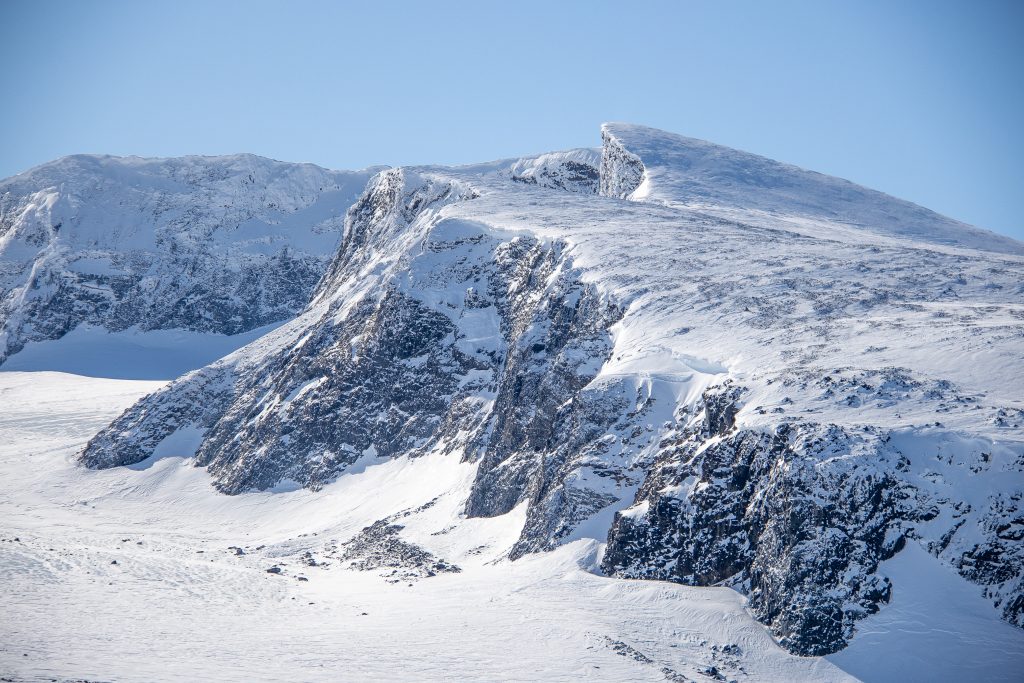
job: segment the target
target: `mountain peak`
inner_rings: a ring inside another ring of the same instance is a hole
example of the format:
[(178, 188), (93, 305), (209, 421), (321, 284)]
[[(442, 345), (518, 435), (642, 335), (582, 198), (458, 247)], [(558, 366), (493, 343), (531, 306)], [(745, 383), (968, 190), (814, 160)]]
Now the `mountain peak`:
[(911, 240), (927, 244), (978, 249), (1024, 256), (1024, 243), (948, 218), (918, 205), (854, 183), (747, 152), (637, 124), (605, 123), (601, 127), (605, 159), (610, 165), (605, 172), (626, 174), (607, 181), (608, 193), (619, 197), (703, 209), (721, 216), (792, 229), (814, 229), (814, 222), (829, 221), (830, 236), (837, 236), (835, 223), (879, 236)]

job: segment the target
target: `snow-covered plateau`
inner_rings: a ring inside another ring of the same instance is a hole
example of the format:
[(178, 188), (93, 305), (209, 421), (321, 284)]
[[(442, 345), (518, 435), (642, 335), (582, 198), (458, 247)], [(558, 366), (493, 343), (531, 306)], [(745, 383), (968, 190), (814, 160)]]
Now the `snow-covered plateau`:
[(1024, 655), (1024, 245), (857, 185), (713, 144), (629, 124), (605, 124), (600, 146), (468, 166), (333, 171), (245, 156), (151, 160), (72, 156), (0, 182), (0, 634), (0, 675), (15, 680), (650, 680), (655, 681), (1022, 680)]

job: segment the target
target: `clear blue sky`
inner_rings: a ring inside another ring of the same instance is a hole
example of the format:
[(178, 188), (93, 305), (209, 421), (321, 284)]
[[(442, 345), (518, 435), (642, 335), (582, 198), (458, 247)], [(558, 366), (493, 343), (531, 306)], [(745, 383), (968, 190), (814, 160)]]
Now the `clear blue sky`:
[(342, 169), (376, 164), (461, 163), (599, 143), (597, 126), (606, 119), (643, 123), (769, 156), (874, 187), (974, 224), (1024, 239), (1020, 205), (1024, 185), (1024, 1), (979, 1), (635, 2), (424, 2), (98, 1), (0, 0), (0, 176), (11, 175), (58, 156), (82, 152), (159, 156), (248, 152)]

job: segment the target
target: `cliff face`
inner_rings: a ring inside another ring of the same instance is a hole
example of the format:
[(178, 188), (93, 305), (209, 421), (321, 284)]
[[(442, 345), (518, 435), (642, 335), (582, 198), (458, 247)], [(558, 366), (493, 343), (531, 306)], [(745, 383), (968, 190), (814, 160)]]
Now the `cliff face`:
[(603, 196), (624, 199), (628, 199), (641, 185), (644, 179), (646, 170), (641, 158), (627, 150), (608, 129), (602, 129), (602, 148), (600, 182), (599, 192)]
[[(794, 652), (819, 655), (844, 647), (861, 617), (883, 608), (895, 588), (879, 564), (915, 542), (977, 584), (1012, 623), (1022, 623), (1024, 412), (1012, 378), (1021, 372), (1021, 259), (947, 245), (949, 221), (866, 189), (817, 209), (816, 201), (844, 183), (748, 156), (646, 129), (606, 127), (601, 158), (585, 150), (480, 167), (395, 169), (377, 175), (347, 213), (340, 248), (306, 309), (292, 322), (209, 367), (186, 376), (140, 402), (92, 440), (80, 457), (90, 467), (110, 467), (166, 455), (192, 455), (225, 494), (295, 483), (316, 490), (351, 469), (383, 460), (441, 452), (476, 466), (464, 493), (466, 515), (485, 518), (524, 509), (525, 525), (507, 554), (513, 559), (586, 536), (608, 540), (601, 568), (611, 575), (733, 587), (749, 595), (753, 611)], [(713, 158), (723, 159), (725, 177), (741, 166), (772, 171), (743, 208), (742, 182), (726, 183), (729, 192), (702, 190)], [(937, 242), (913, 241), (878, 216), (911, 215), (936, 224)], [(859, 217), (863, 231), (831, 222), (833, 214)], [(775, 187), (801, 194), (789, 206)]]
[[(1020, 453), (1010, 449), (968, 444), (941, 429), (891, 430), (864, 425), (856, 429), (811, 421), (783, 422), (770, 429), (742, 429), (733, 422), (743, 391), (731, 386), (708, 390), (681, 423), (682, 429), (667, 435), (633, 506), (615, 515), (602, 567), (615, 576), (668, 580), (693, 585), (730, 585), (749, 595), (752, 612), (770, 626), (787, 648), (804, 655), (826, 654), (843, 648), (854, 632), (856, 620), (879, 610), (892, 596), (893, 587), (878, 567), (910, 542), (917, 542), (981, 585), (1011, 623), (1021, 624), (1020, 596), (1024, 557), (1020, 544), (1007, 533), (1021, 513), (1014, 483), (1008, 492), (998, 480), (1008, 476), (1019, 481)], [(988, 520), (995, 511), (1015, 511), (1002, 519), (1003, 532)], [(870, 397), (879, 387), (869, 379), (857, 392)], [(976, 479), (969, 487), (957, 485), (963, 477)]]

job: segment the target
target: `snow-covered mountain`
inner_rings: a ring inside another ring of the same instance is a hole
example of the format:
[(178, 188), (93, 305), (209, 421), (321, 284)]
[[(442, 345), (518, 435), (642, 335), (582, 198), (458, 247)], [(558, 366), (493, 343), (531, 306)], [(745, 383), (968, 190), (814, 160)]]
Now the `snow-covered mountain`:
[(851, 228), (857, 229), (847, 239), (856, 243), (865, 239), (861, 231), (875, 232), (874, 243), (883, 235), (921, 240), (925, 243), (969, 247), (1024, 256), (1024, 243), (956, 221), (924, 208), (850, 182), (711, 143), (645, 127), (626, 124), (610, 124), (603, 127), (604, 158), (602, 194), (681, 207), (702, 209), (709, 213), (767, 227), (788, 228), (830, 239)]
[(0, 182), (0, 363), (29, 343), (57, 339), (82, 325), (108, 331), (176, 329), (234, 335), (291, 318), (304, 307), (336, 250), (346, 211), (377, 169), (355, 172), (333, 172), (308, 164), (283, 163), (251, 155), (149, 159), (81, 155), (63, 158)]
[[(794, 653), (821, 656), (847, 646), (860, 620), (883, 609), (902, 588), (887, 576), (883, 563), (913, 547), (955, 570), (1011, 624), (1024, 624), (1024, 399), (1024, 245), (853, 184), (714, 145), (638, 126), (607, 124), (602, 147), (474, 166), (388, 169), (377, 174), (348, 211), (338, 252), (305, 309), (292, 321), (210, 366), (186, 375), (141, 400), (91, 440), (79, 458), (91, 468), (110, 468), (184, 455), (207, 469), (216, 488), (231, 495), (254, 490), (327, 489), (346, 477), (395, 460), (429, 458), (464, 463), (473, 475), (461, 488), (436, 491), (459, 499), (462, 516), (415, 546), (427, 556), (461, 561), (442, 552), (444, 535), (490, 518), (524, 517), (503, 555), (515, 561), (587, 538), (608, 542), (599, 565), (610, 576), (734, 588), (748, 597), (750, 610)], [(383, 515), (353, 547), (401, 547), (402, 526)], [(427, 507), (403, 512), (402, 520), (427, 514)]]

